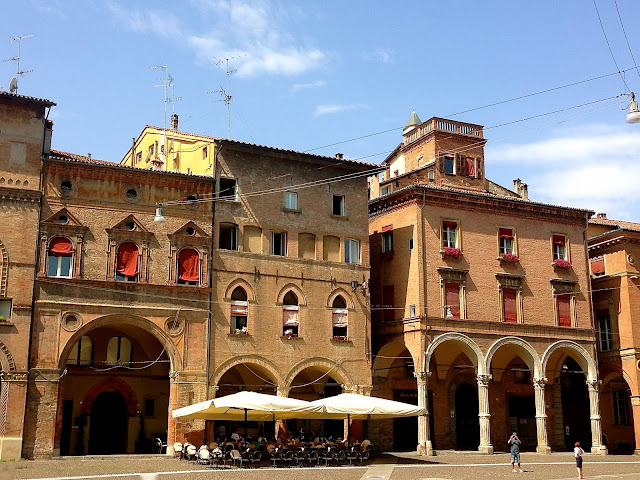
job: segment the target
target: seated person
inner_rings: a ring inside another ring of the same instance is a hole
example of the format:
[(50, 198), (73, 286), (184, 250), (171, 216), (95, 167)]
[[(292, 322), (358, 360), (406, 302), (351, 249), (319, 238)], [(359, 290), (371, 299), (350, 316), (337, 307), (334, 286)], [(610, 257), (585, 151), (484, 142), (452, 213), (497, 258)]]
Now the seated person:
[(365, 439), (361, 444), (362, 451), (363, 449), (364, 451), (367, 447), (371, 445), (371, 442), (367, 439)]

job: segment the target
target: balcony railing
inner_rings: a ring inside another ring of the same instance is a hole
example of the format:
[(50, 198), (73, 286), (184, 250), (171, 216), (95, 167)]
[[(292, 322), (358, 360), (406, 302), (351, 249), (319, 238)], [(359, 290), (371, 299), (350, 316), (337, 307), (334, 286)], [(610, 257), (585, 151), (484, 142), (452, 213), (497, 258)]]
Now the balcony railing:
[(410, 143), (436, 130), (466, 135), (483, 138), (483, 130), (481, 126), (468, 124), (450, 120), (437, 118), (432, 118), (417, 128), (404, 138), (405, 145)]

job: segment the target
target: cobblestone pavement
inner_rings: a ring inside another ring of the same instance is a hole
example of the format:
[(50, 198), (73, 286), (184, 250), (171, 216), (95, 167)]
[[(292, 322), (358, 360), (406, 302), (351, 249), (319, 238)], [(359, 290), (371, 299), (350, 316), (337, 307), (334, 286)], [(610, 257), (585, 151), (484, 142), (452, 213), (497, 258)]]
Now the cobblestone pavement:
[[(49, 460), (4, 462), (0, 463), (0, 480), (54, 479), (59, 480), (107, 480), (111, 479), (142, 480), (270, 480), (274, 478), (288, 480), (320, 480), (431, 480), (455, 479), (470, 480), (520, 478), (531, 480), (569, 480), (577, 477), (572, 453), (556, 453), (549, 455), (538, 455), (534, 453), (523, 453), (521, 457), (523, 473), (512, 473), (508, 454), (502, 453), (488, 456), (475, 453), (444, 452), (433, 457), (420, 457), (411, 453), (385, 454), (377, 458), (368, 466), (296, 468), (229, 469), (225, 470), (214, 469), (162, 456), (137, 456), (83, 457)], [(603, 456), (586, 454), (584, 468), (585, 479), (607, 479), (640, 480), (640, 456)]]

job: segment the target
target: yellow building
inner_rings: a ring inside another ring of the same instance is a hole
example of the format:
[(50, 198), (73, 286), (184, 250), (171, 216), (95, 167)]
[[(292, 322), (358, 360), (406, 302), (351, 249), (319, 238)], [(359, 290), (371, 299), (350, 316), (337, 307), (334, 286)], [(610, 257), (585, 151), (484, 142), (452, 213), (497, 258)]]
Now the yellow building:
[(199, 174), (213, 174), (214, 142), (218, 139), (214, 137), (178, 131), (178, 115), (174, 114), (171, 118), (171, 128), (166, 130), (160, 127), (146, 125), (140, 134), (134, 141), (131, 147), (120, 162), (123, 165), (146, 169), (160, 170)]

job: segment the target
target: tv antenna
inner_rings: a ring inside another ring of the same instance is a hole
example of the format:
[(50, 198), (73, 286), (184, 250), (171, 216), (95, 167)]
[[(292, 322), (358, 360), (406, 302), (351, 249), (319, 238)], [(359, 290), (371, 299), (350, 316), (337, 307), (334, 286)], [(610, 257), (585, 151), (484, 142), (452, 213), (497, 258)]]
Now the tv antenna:
[[(182, 99), (181, 97), (174, 97), (174, 80), (168, 72), (168, 67), (165, 65), (160, 65), (158, 66), (152, 66), (148, 68), (152, 70), (162, 69), (164, 73), (163, 78), (159, 79), (163, 82), (159, 85), (155, 85), (155, 87), (160, 87), (164, 89), (164, 103), (163, 126), (163, 141), (160, 155), (162, 164), (166, 161), (167, 138), (166, 134), (167, 112), (167, 104), (172, 103), (172, 114), (174, 111), (174, 107), (173, 103)], [(168, 96), (168, 89), (171, 88), (171, 97)]]
[(30, 34), (17, 37), (10, 36), (10, 41), (12, 45), (15, 41), (18, 45), (18, 52), (17, 56), (4, 60), (4, 62), (13, 61), (17, 62), (17, 68), (16, 77), (12, 78), (10, 82), (10, 93), (17, 93), (18, 89), (18, 79), (23, 75), (32, 72), (33, 70), (20, 70), (21, 46), (21, 40), (27, 38), (34, 37), (34, 34)]
[(230, 130), (231, 126), (230, 119), (230, 105), (232, 97), (230, 90), (230, 80), (231, 76), (236, 70), (229, 68), (229, 61), (245, 56), (244, 54), (230, 57), (220, 58), (219, 59), (214, 57), (215, 63), (218, 66), (224, 62), (226, 66), (227, 88), (225, 89), (221, 86), (219, 90), (212, 91), (208, 91), (209, 94), (214, 93), (220, 93), (222, 97), (220, 100), (215, 100), (215, 102), (224, 102), (227, 108), (228, 130), (228, 139), (230, 139)]

